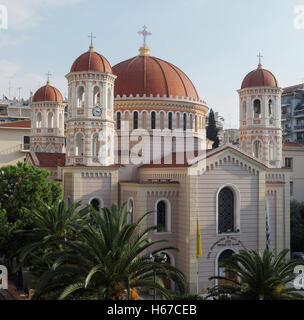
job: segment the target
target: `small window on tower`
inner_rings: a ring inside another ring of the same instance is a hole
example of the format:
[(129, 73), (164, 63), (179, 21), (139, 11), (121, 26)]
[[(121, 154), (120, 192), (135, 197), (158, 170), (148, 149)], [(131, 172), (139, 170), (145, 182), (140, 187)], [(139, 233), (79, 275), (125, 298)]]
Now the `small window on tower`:
[(247, 108), (246, 101), (243, 101), (242, 108), (242, 116), (243, 120), (246, 120), (247, 114)]
[(268, 109), (269, 115), (270, 117), (273, 113), (273, 101), (271, 100), (270, 99), (268, 103), (268, 107), (269, 111)]
[(116, 118), (117, 124), (117, 130), (120, 130), (121, 128), (121, 112), (117, 112), (117, 120)]
[(151, 116), (151, 129), (156, 129), (156, 115), (155, 111), (152, 111)]
[(183, 130), (186, 131), (187, 127), (187, 116), (184, 112), (183, 117)]
[(171, 130), (172, 130), (172, 112), (169, 112), (168, 115), (168, 129)]
[(80, 86), (79, 88), (78, 86), (77, 93), (77, 107), (82, 108), (84, 107), (85, 99), (84, 87)]
[(261, 117), (261, 104), (260, 100), (256, 99), (254, 102), (254, 118), (256, 119)]
[(138, 113), (136, 110), (133, 114), (133, 129), (138, 129)]

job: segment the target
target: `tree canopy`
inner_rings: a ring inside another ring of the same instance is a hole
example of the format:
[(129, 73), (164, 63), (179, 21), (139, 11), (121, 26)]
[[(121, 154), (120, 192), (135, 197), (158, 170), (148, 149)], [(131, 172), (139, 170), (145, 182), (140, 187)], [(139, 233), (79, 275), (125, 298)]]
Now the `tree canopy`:
[(0, 201), (2, 208), (6, 211), (8, 220), (11, 222), (15, 222), (19, 219), (24, 219), (25, 215), (28, 210), (39, 209), (41, 205), (41, 201), (49, 205), (56, 203), (56, 201), (60, 199), (62, 193), (61, 186), (53, 180), (48, 179), (50, 173), (46, 170), (20, 162), (16, 165), (11, 165), (5, 166), (0, 169)]

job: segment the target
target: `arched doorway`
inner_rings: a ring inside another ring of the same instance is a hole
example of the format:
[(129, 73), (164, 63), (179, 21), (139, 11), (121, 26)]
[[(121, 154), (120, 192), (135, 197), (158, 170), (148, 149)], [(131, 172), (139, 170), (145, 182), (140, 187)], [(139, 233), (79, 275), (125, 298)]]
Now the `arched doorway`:
[[(235, 252), (234, 251), (230, 249), (226, 249), (220, 253), (217, 259), (217, 276), (219, 276), (227, 278), (234, 280), (237, 280), (237, 277), (229, 271), (228, 267), (226, 264), (227, 260), (229, 260)], [(218, 279), (217, 284), (220, 285), (228, 284), (229, 285), (233, 285), (233, 283), (229, 281), (221, 279)]]
[(102, 199), (98, 198), (99, 197), (95, 197), (91, 199), (90, 198), (89, 204), (92, 205), (92, 206), (95, 210), (99, 212), (101, 209), (102, 207), (103, 209), (103, 203)]

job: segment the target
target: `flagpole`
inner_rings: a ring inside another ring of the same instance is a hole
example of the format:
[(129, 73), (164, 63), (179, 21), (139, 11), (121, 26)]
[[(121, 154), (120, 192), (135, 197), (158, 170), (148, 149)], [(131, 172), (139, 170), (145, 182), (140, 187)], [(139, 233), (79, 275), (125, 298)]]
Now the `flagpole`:
[(199, 293), (199, 262), (198, 264), (199, 259), (197, 259), (197, 296)]

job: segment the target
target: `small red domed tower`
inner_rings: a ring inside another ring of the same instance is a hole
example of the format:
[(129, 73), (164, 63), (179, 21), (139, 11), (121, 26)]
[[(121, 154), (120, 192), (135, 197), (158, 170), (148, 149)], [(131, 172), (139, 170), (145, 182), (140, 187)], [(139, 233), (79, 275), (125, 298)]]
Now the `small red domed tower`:
[(63, 153), (64, 151), (65, 140), (64, 135), (64, 108), (65, 106), (62, 95), (58, 89), (50, 85), (49, 78), (46, 85), (38, 89), (34, 95), (31, 104), (32, 111), (31, 128), (31, 150), (38, 152)]
[(261, 56), (259, 53), (259, 64), (257, 68), (246, 75), (242, 83), (241, 89), (238, 90), (240, 102), (240, 127), (239, 132), (240, 136), (239, 141), (241, 149), (245, 152), (264, 162), (267, 166), (278, 168), (282, 166), (282, 139), (281, 116), (281, 100), (282, 90), (279, 86), (275, 77), (270, 71), (263, 69), (261, 62)]

